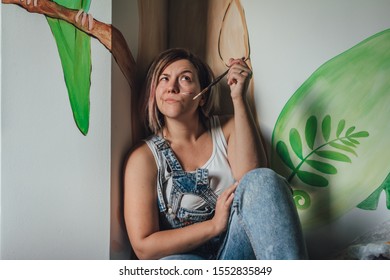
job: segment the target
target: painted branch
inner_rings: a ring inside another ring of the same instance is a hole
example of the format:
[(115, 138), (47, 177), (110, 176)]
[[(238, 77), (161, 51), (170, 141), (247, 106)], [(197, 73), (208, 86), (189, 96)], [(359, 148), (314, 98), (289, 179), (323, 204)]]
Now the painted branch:
[(38, 5), (34, 6), (31, 2), (28, 6), (25, 0), (21, 2), (18, 0), (2, 0), (2, 4), (14, 4), (19, 6), (31, 13), (35, 13), (42, 14), (49, 17), (63, 20), (73, 25), (79, 29), (100, 41), (112, 54), (118, 65), (128, 82), (132, 90), (135, 89), (136, 65), (135, 61), (125, 39), (120, 31), (112, 25), (110, 24), (103, 23), (95, 19), (94, 20), (93, 28), (90, 31), (87, 26), (82, 26), (81, 23), (77, 23), (75, 19), (78, 11), (66, 8), (51, 1), (38, 1)]

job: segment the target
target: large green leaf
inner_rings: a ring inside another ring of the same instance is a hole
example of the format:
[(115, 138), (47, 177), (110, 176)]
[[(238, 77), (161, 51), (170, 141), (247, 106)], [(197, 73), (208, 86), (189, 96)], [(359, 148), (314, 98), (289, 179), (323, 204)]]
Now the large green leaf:
[(366, 210), (376, 210), (378, 205), (379, 201), (382, 191), (384, 191), (386, 196), (386, 203), (387, 209), (390, 209), (390, 173), (389, 173), (386, 178), (380, 186), (367, 198), (363, 201), (357, 205), (357, 207)]
[[(390, 135), (390, 78), (390, 28), (370, 37), (321, 65), (297, 90), (286, 103), (277, 120), (272, 136), (271, 167), (288, 179), (294, 190), (306, 191), (311, 201), (310, 207), (298, 210), (303, 227), (307, 228), (325, 225), (347, 213), (370, 196), (370, 199), (360, 205), (373, 210), (380, 196), (378, 188), (389, 173), (390, 150), (387, 143)], [(290, 131), (293, 128), (308, 136), (303, 147), (304, 160), (296, 163), (295, 170), (286, 169), (284, 163), (274, 149), (279, 141), (289, 143)], [(310, 171), (308, 160), (316, 160), (332, 164), (338, 171), (336, 175), (326, 174), (316, 169), (310, 175), (298, 171)], [(307, 120), (315, 115), (321, 128), (316, 131), (322, 137), (313, 137), (314, 131), (307, 126)], [(324, 180), (313, 176), (314, 172), (328, 180), (328, 185), (320, 189), (310, 184), (317, 180), (325, 184)], [(387, 201), (390, 206), (390, 188), (385, 187), (381, 190), (387, 195)], [(352, 158), (353, 151), (359, 156)], [(328, 121), (327, 115), (331, 116), (331, 122)], [(330, 134), (328, 139), (328, 129), (330, 129)], [(348, 166), (345, 162), (351, 162)]]
[[(91, 55), (90, 36), (68, 23), (64, 21), (47, 17), (48, 22), (55, 39), (60, 57), (64, 74), (65, 81), (74, 118), (79, 129), (85, 136), (88, 132), (89, 126), (90, 107), (90, 103), (91, 67)], [(56, 0), (55, 2), (68, 8), (73, 9), (89, 8), (90, 1), (78, 1)]]

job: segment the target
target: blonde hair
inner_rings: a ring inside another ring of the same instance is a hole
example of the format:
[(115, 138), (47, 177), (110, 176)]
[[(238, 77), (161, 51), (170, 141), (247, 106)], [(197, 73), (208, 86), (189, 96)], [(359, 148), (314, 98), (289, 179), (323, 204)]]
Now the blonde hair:
[[(206, 88), (211, 83), (214, 78), (214, 76), (209, 66), (205, 63), (197, 56), (188, 50), (179, 48), (173, 48), (165, 51), (156, 57), (149, 68), (146, 79), (144, 96), (145, 96), (144, 108), (145, 108), (144, 112), (148, 121), (148, 127), (150, 128), (151, 132), (155, 134), (163, 128), (164, 124), (164, 118), (160, 111), (158, 110), (156, 102), (156, 88), (158, 83), (158, 79), (167, 66), (176, 61), (184, 59), (192, 63), (197, 72), (198, 77), (201, 89)], [(217, 94), (211, 92), (207, 92), (203, 95), (204, 101), (205, 99), (204, 105), (199, 108), (199, 113), (201, 121), (205, 126), (209, 117), (217, 103)]]

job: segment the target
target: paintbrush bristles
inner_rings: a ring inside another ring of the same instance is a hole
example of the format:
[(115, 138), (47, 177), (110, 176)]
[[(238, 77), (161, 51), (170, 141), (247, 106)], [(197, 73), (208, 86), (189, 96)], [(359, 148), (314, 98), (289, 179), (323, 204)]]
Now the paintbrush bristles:
[(209, 88), (210, 87), (207, 87), (205, 88), (195, 96), (194, 95), (193, 100), (197, 99), (197, 98), (206, 92)]

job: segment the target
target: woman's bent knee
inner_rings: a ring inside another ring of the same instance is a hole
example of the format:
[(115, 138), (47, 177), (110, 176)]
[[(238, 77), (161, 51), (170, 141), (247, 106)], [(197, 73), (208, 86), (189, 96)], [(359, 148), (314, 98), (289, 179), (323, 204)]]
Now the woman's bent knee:
[(260, 168), (249, 171), (247, 174), (246, 173), (240, 181), (240, 185), (242, 184), (246, 188), (250, 188), (248, 189), (254, 188), (254, 189), (262, 192), (266, 191), (277, 192), (281, 191), (281, 189), (289, 189), (289, 186), (285, 178), (275, 172), (271, 169), (267, 168)]
[(265, 207), (278, 208), (282, 205), (291, 205), (293, 202), (291, 189), (285, 178), (284, 178), (271, 169), (263, 168), (256, 169), (249, 172), (241, 179), (239, 185), (236, 190), (233, 205), (238, 206), (242, 209), (243, 208), (253, 209)]

